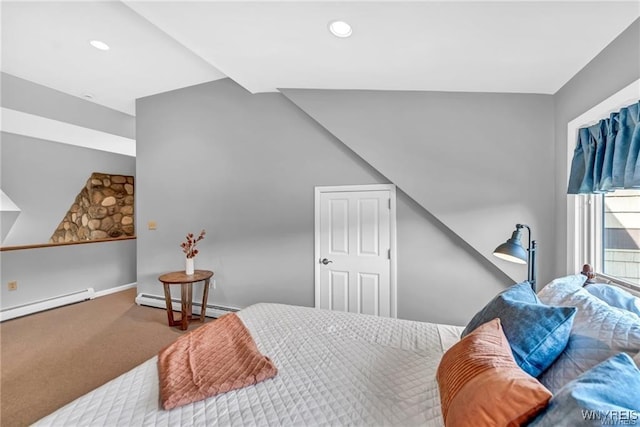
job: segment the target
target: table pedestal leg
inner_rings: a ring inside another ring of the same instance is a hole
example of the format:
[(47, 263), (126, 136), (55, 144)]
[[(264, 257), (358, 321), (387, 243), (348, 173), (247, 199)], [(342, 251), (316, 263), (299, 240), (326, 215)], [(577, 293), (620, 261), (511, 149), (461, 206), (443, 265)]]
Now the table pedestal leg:
[(192, 311), (192, 283), (182, 283), (181, 286), (181, 297), (182, 309), (181, 330), (185, 330), (188, 328), (188, 324), (191, 317)]
[(207, 278), (204, 283), (203, 296), (200, 319), (203, 324), (205, 322), (206, 310), (208, 298), (208, 294), (210, 283), (210, 279)]
[(175, 324), (173, 313), (171, 297), (169, 284), (167, 283), (163, 283), (164, 291), (165, 295), (165, 299), (167, 310), (168, 322), (169, 326), (174, 326)]

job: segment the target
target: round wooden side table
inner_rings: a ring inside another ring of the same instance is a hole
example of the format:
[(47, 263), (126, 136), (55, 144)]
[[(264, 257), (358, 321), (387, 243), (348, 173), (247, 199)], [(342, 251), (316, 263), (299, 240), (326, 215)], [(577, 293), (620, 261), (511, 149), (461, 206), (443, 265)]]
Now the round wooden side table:
[[(214, 273), (207, 270), (195, 270), (193, 275), (188, 275), (183, 271), (170, 272), (159, 276), (158, 280), (163, 283), (167, 312), (169, 326), (180, 326), (180, 330), (186, 330), (190, 321), (195, 320), (192, 315), (192, 293), (193, 283), (204, 281), (203, 299), (201, 308), (200, 321), (204, 323), (205, 319), (206, 310), (210, 279)], [(181, 318), (178, 322), (174, 320), (170, 289), (173, 284), (181, 284)]]

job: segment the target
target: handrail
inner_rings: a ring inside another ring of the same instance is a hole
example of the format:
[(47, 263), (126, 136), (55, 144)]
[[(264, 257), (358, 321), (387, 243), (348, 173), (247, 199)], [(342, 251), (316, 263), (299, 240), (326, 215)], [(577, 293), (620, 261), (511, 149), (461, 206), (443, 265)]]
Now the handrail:
[(119, 241), (130, 240), (134, 240), (138, 237), (134, 236), (126, 236), (124, 237), (112, 238), (108, 238), (97, 240), (86, 240), (73, 242), (53, 243), (32, 244), (28, 245), (4, 246), (0, 246), (0, 252), (21, 250), (30, 249), (64, 246), (76, 245), (92, 243), (97, 243)]

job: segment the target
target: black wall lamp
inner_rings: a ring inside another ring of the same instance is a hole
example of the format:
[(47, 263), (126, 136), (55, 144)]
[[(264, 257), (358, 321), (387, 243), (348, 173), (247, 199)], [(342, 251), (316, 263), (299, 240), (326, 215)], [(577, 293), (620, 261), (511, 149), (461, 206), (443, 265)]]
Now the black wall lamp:
[[(511, 262), (528, 265), (528, 271), (527, 280), (531, 285), (532, 289), (536, 292), (536, 252), (537, 244), (535, 240), (531, 241), (531, 229), (528, 225), (522, 224), (516, 224), (516, 229), (512, 234), (511, 238), (496, 248), (493, 253), (495, 256)], [(526, 250), (523, 246), (521, 240), (523, 227), (528, 230), (528, 246)]]

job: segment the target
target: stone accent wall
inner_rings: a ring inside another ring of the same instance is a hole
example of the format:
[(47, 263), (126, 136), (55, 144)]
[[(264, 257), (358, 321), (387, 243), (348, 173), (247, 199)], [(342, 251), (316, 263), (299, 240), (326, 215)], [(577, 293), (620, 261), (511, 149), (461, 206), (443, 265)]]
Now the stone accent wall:
[(134, 222), (134, 177), (99, 173), (92, 173), (86, 184), (79, 193), (71, 207), (49, 240), (52, 243), (59, 243), (122, 237), (135, 235)]

